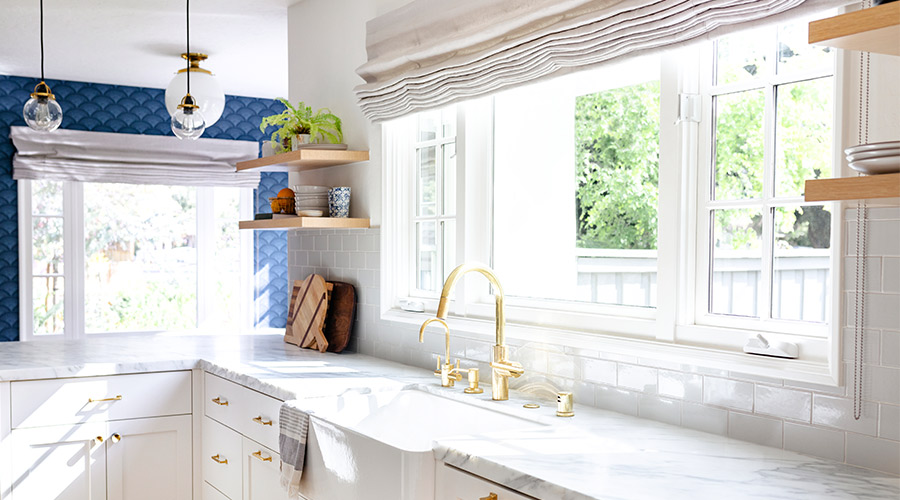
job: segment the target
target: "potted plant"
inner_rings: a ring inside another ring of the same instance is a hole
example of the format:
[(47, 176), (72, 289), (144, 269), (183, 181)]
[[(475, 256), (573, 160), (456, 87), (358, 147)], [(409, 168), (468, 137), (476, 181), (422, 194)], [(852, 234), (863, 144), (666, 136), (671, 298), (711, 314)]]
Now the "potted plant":
[(328, 143), (341, 143), (343, 139), (341, 119), (325, 107), (314, 112), (312, 108), (301, 101), (296, 107), (283, 98), (277, 99), (285, 106), (285, 110), (281, 113), (262, 118), (260, 129), (264, 133), (268, 127), (278, 127), (271, 135), (273, 146), (280, 145), (280, 149), (276, 147), (277, 152), (283, 152), (291, 150), (291, 143), (295, 147), (300, 144), (318, 143), (321, 139)]

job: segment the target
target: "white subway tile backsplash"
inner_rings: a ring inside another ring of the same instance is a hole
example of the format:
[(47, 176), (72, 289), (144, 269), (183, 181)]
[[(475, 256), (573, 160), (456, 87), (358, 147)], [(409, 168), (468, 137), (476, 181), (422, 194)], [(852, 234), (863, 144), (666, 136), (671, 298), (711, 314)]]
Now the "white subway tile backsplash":
[(491, 361), (493, 343), (470, 339), (466, 339), (466, 357), (470, 359), (487, 363)]
[(582, 373), (585, 380), (601, 384), (610, 385), (616, 385), (617, 375), (617, 365), (614, 361), (582, 358)]
[(330, 235), (326, 238), (328, 238), (328, 249), (331, 251), (338, 251), (342, 250), (342, 236), (338, 235)]
[(682, 425), (689, 428), (720, 435), (727, 435), (728, 429), (728, 411), (701, 404), (684, 402), (682, 408)]
[(323, 251), (328, 250), (328, 241), (327, 236), (319, 234), (315, 236), (315, 251)]
[(853, 400), (848, 398), (842, 398), (813, 394), (812, 424), (821, 425), (874, 436), (876, 435), (878, 406), (874, 403), (864, 402), (862, 409), (862, 414), (860, 420), (855, 420), (853, 414)]
[(878, 437), (891, 440), (900, 441), (900, 406), (883, 404), (879, 405), (878, 432)]
[[(870, 216), (867, 228), (867, 234), (868, 238), (867, 247), (867, 254), (870, 256), (896, 256), (900, 255), (900, 221), (894, 220), (873, 220), (870, 212)], [(856, 255), (857, 224), (855, 218), (847, 223), (846, 240), (846, 247), (848, 255)]]
[(342, 241), (342, 250), (346, 252), (353, 252), (357, 250), (357, 234), (348, 234), (341, 237)]
[(896, 331), (890, 331), (886, 330), (881, 332), (881, 339), (882, 343), (881, 358), (880, 364), (883, 366), (894, 367), (900, 368), (900, 332)]
[(638, 412), (638, 393), (612, 387), (608, 386), (596, 385), (595, 401), (598, 408), (609, 410), (628, 415), (637, 416)]
[(882, 284), (882, 291), (890, 293), (900, 293), (900, 257), (884, 257), (882, 265), (883, 269)]
[(850, 432), (846, 434), (846, 462), (850, 464), (890, 473), (900, 476), (900, 442), (878, 439)]
[(661, 398), (647, 394), (641, 394), (638, 400), (638, 417), (645, 418), (675, 425), (681, 425), (682, 402), (676, 400)]
[(894, 294), (872, 293), (866, 293), (866, 326), (869, 328), (878, 328), (896, 330), (900, 330), (900, 295)]
[(784, 422), (784, 449), (814, 456), (844, 462), (844, 432), (816, 427)]
[(697, 374), (667, 370), (659, 370), (658, 375), (658, 391), (660, 395), (673, 398), (696, 402), (702, 401), (702, 376)]
[[(865, 329), (863, 335), (864, 363), (869, 364), (879, 364), (879, 358), (881, 350), (881, 334), (878, 330)], [(842, 359), (845, 361), (854, 361), (856, 337), (854, 328), (850, 327), (846, 327), (842, 329)]]
[(375, 252), (366, 252), (366, 269), (380, 269), (380, 254)]
[(350, 258), (350, 254), (342, 251), (343, 252), (335, 252), (335, 266), (341, 269), (345, 270), (349, 270)]
[(777, 387), (773, 387), (757, 384), (755, 390), (755, 412), (809, 423), (811, 418), (812, 397), (811, 393)]
[(646, 393), (653, 394), (657, 393), (657, 384), (658, 370), (655, 368), (619, 363), (617, 373), (617, 382), (619, 386), (635, 390)]
[(726, 407), (740, 410), (753, 411), (753, 384), (749, 382), (739, 381), (716, 377), (704, 376), (703, 385), (703, 402), (707, 404)]
[(548, 353), (547, 357), (548, 361), (548, 374), (555, 376), (569, 378), (573, 379), (577, 377), (577, 368), (576, 363), (577, 359), (573, 357), (558, 353)]
[(900, 368), (895, 368), (865, 365), (864, 368), (864, 379), (868, 386), (867, 399), (874, 401), (893, 404), (900, 404)]
[[(867, 257), (865, 263), (866, 270), (865, 279), (865, 286), (864, 290), (879, 292), (882, 290), (882, 257)], [(843, 279), (844, 287), (849, 290), (856, 290), (856, 277), (857, 259), (854, 255), (850, 257), (845, 257), (843, 261)]]
[(728, 436), (733, 438), (779, 448), (783, 447), (783, 421), (779, 419), (745, 414), (731, 411), (729, 414), (729, 425)]

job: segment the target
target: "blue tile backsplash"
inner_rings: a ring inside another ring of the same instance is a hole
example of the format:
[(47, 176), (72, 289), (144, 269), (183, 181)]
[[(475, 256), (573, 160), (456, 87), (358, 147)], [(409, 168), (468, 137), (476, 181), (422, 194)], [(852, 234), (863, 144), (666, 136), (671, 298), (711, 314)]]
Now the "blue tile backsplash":
[[(164, 90), (147, 88), (52, 80), (47, 80), (63, 109), (64, 116), (61, 128), (77, 130), (154, 135), (171, 135), (169, 117), (164, 104)], [(21, 109), (37, 81), (33, 78), (0, 75), (0, 341), (18, 340), (18, 297), (17, 185), (11, 176), (14, 147), (8, 137), (10, 126), (25, 126)], [(254, 310), (256, 326), (264, 327), (285, 327), (287, 304), (287, 239), (285, 231), (255, 231), (254, 238), (255, 303)], [(225, 109), (219, 121), (205, 132), (204, 137), (223, 139), (258, 141), (267, 138), (258, 130), (259, 118), (282, 111), (283, 105), (273, 100), (227, 95)], [(288, 184), (287, 173), (264, 173), (255, 197), (257, 211), (268, 206), (267, 199)]]

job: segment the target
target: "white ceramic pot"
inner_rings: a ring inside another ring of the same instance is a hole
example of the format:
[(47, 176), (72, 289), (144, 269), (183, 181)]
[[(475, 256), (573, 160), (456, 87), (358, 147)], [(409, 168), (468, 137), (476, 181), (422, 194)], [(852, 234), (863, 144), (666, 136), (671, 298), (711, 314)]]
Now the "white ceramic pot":
[(310, 134), (296, 134), (292, 139), (292, 150), (296, 151), (301, 148), (298, 147), (302, 145), (310, 144), (311, 137)]

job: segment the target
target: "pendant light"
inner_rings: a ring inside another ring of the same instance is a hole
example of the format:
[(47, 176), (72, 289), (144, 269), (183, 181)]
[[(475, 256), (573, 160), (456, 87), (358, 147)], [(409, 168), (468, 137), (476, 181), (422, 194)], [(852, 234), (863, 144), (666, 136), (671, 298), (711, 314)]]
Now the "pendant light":
[[(177, 109), (171, 120), (171, 127), (175, 135), (181, 139), (190, 139), (195, 140), (201, 136), (205, 130), (206, 124), (202, 113), (196, 100), (190, 93), (190, 59), (188, 58), (186, 85), (186, 93), (177, 107)], [(190, 54), (189, 0), (186, 0), (186, 9), (187, 53)]]
[(209, 57), (202, 53), (193, 52), (191, 53), (182, 53), (181, 58), (189, 60), (189, 68), (182, 67), (172, 79), (166, 88), (165, 95), (166, 108), (170, 116), (174, 115), (185, 89), (187, 74), (191, 73), (191, 92), (198, 106), (202, 109), (207, 129), (216, 123), (221, 116), (225, 106), (225, 95), (217, 78), (207, 69), (200, 67), (201, 63)]
[(35, 86), (30, 99), (24, 104), (23, 115), (27, 125), (34, 130), (47, 132), (55, 130), (60, 126), (62, 119), (62, 110), (51, 90), (44, 80), (44, 55), (43, 32), (43, 0), (40, 0), (40, 28), (41, 50), (41, 81)]

